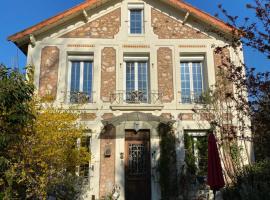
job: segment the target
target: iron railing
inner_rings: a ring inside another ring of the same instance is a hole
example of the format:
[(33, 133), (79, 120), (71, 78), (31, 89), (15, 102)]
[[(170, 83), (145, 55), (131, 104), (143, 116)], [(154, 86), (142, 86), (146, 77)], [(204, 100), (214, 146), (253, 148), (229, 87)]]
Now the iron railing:
[(111, 104), (121, 104), (125, 103), (130, 104), (162, 104), (162, 93), (155, 91), (141, 91), (137, 90), (131, 91), (127, 91), (121, 90), (123, 91), (117, 91), (113, 93), (111, 93), (110, 98), (110, 99)]
[(204, 100), (202, 94), (203, 93), (199, 93), (191, 92), (189, 94), (183, 93), (180, 92), (180, 103), (183, 104), (203, 104)]
[(68, 91), (67, 94), (67, 98), (70, 103), (75, 104), (81, 104), (90, 103), (94, 103), (93, 100), (94, 92), (90, 92), (86, 93), (86, 92)]

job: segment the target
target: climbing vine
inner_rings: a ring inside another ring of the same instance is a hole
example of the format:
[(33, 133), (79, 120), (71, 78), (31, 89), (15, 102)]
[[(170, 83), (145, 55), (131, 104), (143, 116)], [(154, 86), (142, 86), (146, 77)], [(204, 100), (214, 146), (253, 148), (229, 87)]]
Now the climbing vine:
[(178, 193), (177, 178), (176, 158), (176, 154), (175, 147), (176, 140), (173, 129), (172, 124), (160, 124), (158, 128), (159, 134), (161, 139), (160, 142), (160, 157), (158, 170), (159, 170), (160, 177), (159, 182), (160, 180), (161, 194), (161, 199), (163, 200), (174, 199), (176, 198)]

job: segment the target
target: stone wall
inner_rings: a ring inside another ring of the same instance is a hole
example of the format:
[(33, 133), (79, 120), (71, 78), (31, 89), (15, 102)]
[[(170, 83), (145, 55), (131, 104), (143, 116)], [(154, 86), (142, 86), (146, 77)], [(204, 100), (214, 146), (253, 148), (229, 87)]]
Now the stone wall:
[(228, 48), (221, 48), (223, 49), (218, 48), (214, 50), (214, 63), (215, 67), (216, 85), (219, 87), (226, 93), (233, 93), (233, 83), (227, 78), (230, 76), (231, 66), (230, 56), (230, 52)]
[(156, 9), (152, 8), (152, 24), (153, 30), (156, 35), (158, 35), (159, 39), (208, 39), (209, 37), (201, 32), (181, 23), (181, 22), (176, 20), (169, 16), (164, 14)]
[(173, 74), (173, 62), (172, 51), (170, 48), (166, 47), (162, 47), (157, 50), (157, 51), (158, 79), (158, 89), (161, 94), (162, 92), (162, 101), (165, 103), (169, 103), (173, 101), (174, 97), (174, 93)]
[(107, 47), (102, 50), (101, 61), (101, 90), (100, 92), (101, 96), (101, 100), (104, 102), (109, 102), (110, 100), (110, 94), (114, 93), (116, 89), (116, 51), (114, 48), (110, 47)]
[[(100, 198), (105, 197), (110, 194), (111, 194), (113, 189), (115, 185), (115, 156), (116, 134), (116, 130), (114, 126), (110, 125), (109, 125), (104, 128), (104, 133), (101, 133), (100, 150), (100, 190), (99, 194)], [(105, 150), (109, 148), (111, 151), (111, 155), (109, 156), (105, 156)]]
[(113, 39), (115, 35), (119, 32), (121, 24), (121, 9), (119, 8), (105, 15), (78, 28), (70, 32), (63, 35), (62, 38), (96, 38)]
[(58, 77), (59, 59), (59, 51), (58, 47), (54, 46), (47, 46), (42, 49), (41, 54), (40, 78), (39, 81), (39, 94), (42, 98), (43, 97), (47, 95), (54, 99), (56, 98), (58, 81)]

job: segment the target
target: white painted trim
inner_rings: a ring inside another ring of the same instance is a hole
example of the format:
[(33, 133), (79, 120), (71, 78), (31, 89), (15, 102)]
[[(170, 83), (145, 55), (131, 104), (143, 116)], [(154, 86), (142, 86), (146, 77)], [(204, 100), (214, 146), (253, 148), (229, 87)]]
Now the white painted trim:
[(144, 4), (142, 3), (128, 3), (128, 9), (144, 9)]
[(190, 56), (186, 55), (184, 56), (180, 56), (180, 58), (181, 62), (188, 61), (204, 61), (205, 57), (203, 56)]
[(68, 55), (68, 60), (73, 61), (93, 61), (94, 60), (94, 56), (92, 55), (77, 55), (79, 56), (74, 55), (70, 55), (69, 57)]
[(124, 59), (125, 62), (132, 61), (138, 62), (139, 61), (149, 61), (149, 57), (129, 57), (125, 56)]

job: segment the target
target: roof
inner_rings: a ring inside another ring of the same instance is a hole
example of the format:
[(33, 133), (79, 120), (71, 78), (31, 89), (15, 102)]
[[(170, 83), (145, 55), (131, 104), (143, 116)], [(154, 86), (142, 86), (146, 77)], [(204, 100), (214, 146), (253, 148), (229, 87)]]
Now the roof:
[[(14, 42), (16, 45), (19, 40), (25, 39), (23, 38), (28, 37), (30, 36), (28, 35), (34, 34), (38, 31), (45, 29), (49, 26), (53, 26), (55, 23), (55, 25), (65, 18), (75, 14), (78, 13), (83, 12), (84, 9), (88, 9), (89, 7), (98, 6), (105, 3), (110, 0), (86, 0), (86, 1), (74, 7), (54, 16), (35, 25), (8, 37), (8, 40)], [(165, 3), (169, 4), (174, 7), (185, 11), (191, 13), (189, 14), (208, 23), (212, 25), (225, 32), (231, 32), (233, 29), (233, 27), (224, 22), (217, 18), (212, 16), (205, 12), (183, 1), (179, 0), (160, 0)]]

